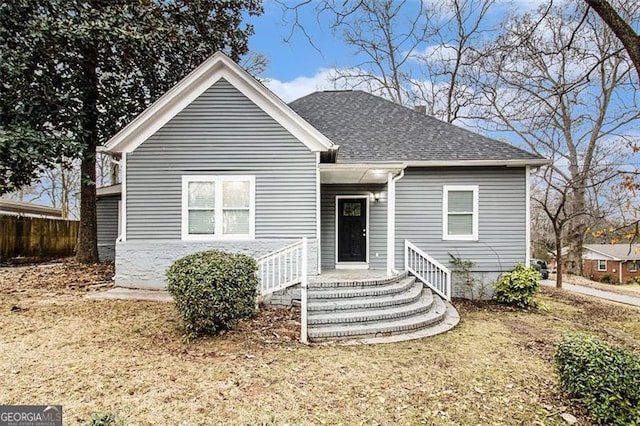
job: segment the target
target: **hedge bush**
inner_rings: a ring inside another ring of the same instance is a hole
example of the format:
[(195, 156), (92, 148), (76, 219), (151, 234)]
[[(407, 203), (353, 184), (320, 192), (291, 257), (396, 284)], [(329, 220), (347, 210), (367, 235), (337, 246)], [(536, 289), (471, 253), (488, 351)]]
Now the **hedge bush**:
[(629, 350), (609, 344), (595, 336), (583, 333), (572, 333), (563, 336), (556, 344), (556, 350), (554, 358), (556, 371), (559, 373), (560, 385), (564, 391), (584, 404), (590, 413), (592, 419), (600, 423), (623, 425), (640, 425), (640, 355)]
[(228, 253), (216, 250), (211, 250), (190, 255), (176, 261), (167, 271), (168, 289), (174, 300), (180, 318), (186, 331), (185, 336), (186, 340), (200, 336), (215, 334), (230, 327), (236, 320), (253, 316), (257, 311), (256, 301), (258, 281), (256, 275), (257, 265), (254, 259), (245, 255)]
[(536, 297), (540, 289), (540, 272), (533, 267), (526, 267), (523, 265), (517, 265), (513, 271), (502, 276), (497, 283), (494, 296), (498, 302), (523, 308), (530, 307), (538, 307), (540, 304)]

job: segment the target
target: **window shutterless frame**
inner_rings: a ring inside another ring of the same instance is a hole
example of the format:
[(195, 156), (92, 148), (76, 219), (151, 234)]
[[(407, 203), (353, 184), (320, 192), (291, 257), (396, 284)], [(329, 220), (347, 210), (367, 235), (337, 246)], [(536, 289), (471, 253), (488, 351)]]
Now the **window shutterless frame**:
[[(443, 208), (442, 212), (443, 228), (443, 240), (464, 241), (477, 241), (479, 238), (479, 185), (443, 185)], [(472, 210), (463, 212), (449, 212), (449, 193), (454, 191), (467, 192), (472, 192), (473, 201), (472, 202)], [(449, 217), (450, 215), (461, 214), (472, 214), (472, 232), (469, 234), (449, 234)]]
[(597, 270), (603, 272), (603, 271), (607, 271), (607, 260), (597, 260)]
[[(181, 231), (183, 240), (212, 240), (255, 239), (255, 176), (251, 175), (184, 175), (182, 178), (182, 195), (181, 218), (182, 226)], [(215, 229), (214, 234), (189, 234), (189, 184), (192, 182), (209, 182), (214, 183), (215, 187), (214, 194), (215, 198), (214, 203), (214, 217)], [(223, 182), (249, 182), (249, 228), (247, 234), (224, 234), (223, 230), (224, 214), (224, 210), (246, 210), (246, 208), (225, 208), (223, 205)]]

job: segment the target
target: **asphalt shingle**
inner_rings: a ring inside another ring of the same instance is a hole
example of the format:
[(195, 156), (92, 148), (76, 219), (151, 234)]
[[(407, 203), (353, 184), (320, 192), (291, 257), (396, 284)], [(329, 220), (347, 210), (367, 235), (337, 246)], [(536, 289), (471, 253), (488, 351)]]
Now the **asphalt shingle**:
[(450, 161), (473, 160), (535, 160), (543, 158), (507, 143), (486, 137), (396, 104), (380, 97), (359, 90), (316, 92), (294, 101), (289, 104), (291, 108), (336, 144), (340, 145), (336, 162), (353, 163), (403, 161)]

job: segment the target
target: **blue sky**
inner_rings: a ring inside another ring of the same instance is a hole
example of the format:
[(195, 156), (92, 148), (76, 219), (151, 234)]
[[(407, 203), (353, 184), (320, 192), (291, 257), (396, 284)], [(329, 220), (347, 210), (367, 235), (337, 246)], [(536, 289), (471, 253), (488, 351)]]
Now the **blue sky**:
[[(285, 12), (282, 6), (273, 0), (264, 0), (264, 14), (257, 17), (252, 17), (247, 21), (254, 25), (255, 34), (250, 38), (250, 49), (266, 56), (270, 65), (261, 77), (269, 80), (267, 86), (287, 102), (314, 91), (332, 88), (326, 79), (328, 70), (356, 65), (359, 61), (352, 51), (330, 27), (331, 13), (316, 14), (315, 1), (298, 9), (299, 19), (316, 47), (311, 45), (307, 37), (298, 29), (291, 35), (294, 15), (291, 11)], [(520, 12), (532, 9), (546, 2), (543, 0), (505, 0), (493, 6), (487, 21), (488, 25), (498, 26), (506, 11), (515, 10)], [(418, 6), (420, 0), (410, 0), (406, 6), (410, 9)], [(302, 1), (296, 0), (283, 0), (292, 5)]]

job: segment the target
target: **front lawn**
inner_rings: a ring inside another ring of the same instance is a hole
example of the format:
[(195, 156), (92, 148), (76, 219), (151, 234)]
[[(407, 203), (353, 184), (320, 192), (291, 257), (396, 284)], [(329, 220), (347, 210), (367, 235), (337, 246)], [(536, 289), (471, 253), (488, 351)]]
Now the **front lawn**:
[(460, 325), (448, 333), (424, 340), (373, 346), (305, 346), (297, 342), (297, 311), (269, 311), (221, 336), (183, 345), (172, 306), (162, 302), (94, 301), (83, 298), (87, 286), (62, 285), (28, 289), (16, 281), (14, 271), (0, 272), (0, 322), (3, 331), (0, 341), (0, 404), (62, 404), (66, 424), (85, 423), (94, 412), (117, 412), (132, 424), (259, 424), (263, 423), (340, 424), (566, 424), (560, 415), (568, 411), (586, 423), (578, 407), (569, 406), (556, 389), (552, 364), (553, 340), (565, 330), (588, 329), (606, 336), (618, 333), (630, 346), (640, 339), (639, 310), (546, 289), (543, 298), (550, 311), (546, 313), (512, 311), (492, 303), (455, 302), (462, 318)]

